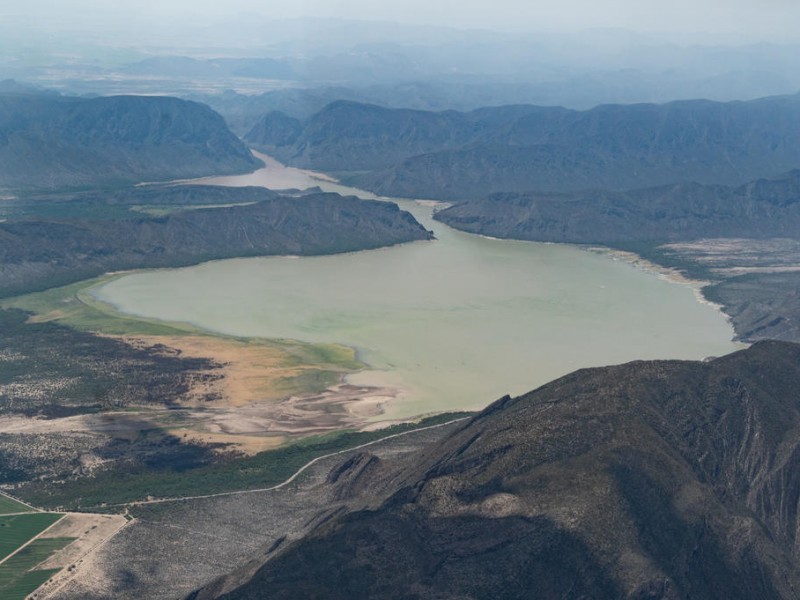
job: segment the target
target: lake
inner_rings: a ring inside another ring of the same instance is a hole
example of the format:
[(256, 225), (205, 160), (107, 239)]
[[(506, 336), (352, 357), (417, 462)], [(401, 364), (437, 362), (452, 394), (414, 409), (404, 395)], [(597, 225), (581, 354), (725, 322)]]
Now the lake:
[[(183, 321), (223, 334), (341, 343), (355, 347), (371, 369), (350, 378), (355, 383), (397, 386), (403, 395), (386, 407), (386, 416), (393, 419), (442, 410), (480, 408), (504, 394), (520, 394), (578, 368), (613, 364), (638, 359), (672, 358), (697, 359), (728, 353), (742, 346), (731, 341), (734, 331), (720, 312), (696, 300), (693, 290), (623, 261), (570, 246), (490, 239), (454, 230), (432, 219), (433, 203), (404, 200), (397, 203), (435, 233), (437, 240), (334, 256), (253, 258), (216, 261), (188, 268), (140, 272), (119, 278), (96, 290), (94, 295), (125, 313), (171, 321)], [(267, 167), (251, 175), (202, 179), (197, 183), (281, 188), (319, 186), (326, 190), (375, 197), (270, 161)]]

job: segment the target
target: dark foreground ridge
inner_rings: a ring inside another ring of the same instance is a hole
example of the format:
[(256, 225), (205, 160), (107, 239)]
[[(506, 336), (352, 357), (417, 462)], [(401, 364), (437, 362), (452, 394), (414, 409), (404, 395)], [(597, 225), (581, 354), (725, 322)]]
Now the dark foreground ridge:
[[(130, 269), (185, 266), (215, 259), (250, 256), (283, 255), (320, 255), (374, 248), (433, 237), (411, 215), (392, 203), (362, 200), (331, 193), (312, 194), (298, 198), (281, 197), (260, 187), (238, 190), (234, 200), (240, 203), (250, 200), (252, 204), (178, 211), (163, 217), (134, 217), (119, 219), (70, 219), (36, 218), (0, 222), (0, 297), (24, 293), (91, 278), (106, 272)], [(232, 199), (228, 189), (186, 186), (186, 190), (166, 188), (164, 204), (188, 194), (196, 206), (206, 197)], [(144, 200), (154, 202), (152, 191), (143, 191)]]
[(798, 498), (800, 493), (800, 345), (763, 341), (746, 350), (708, 362), (652, 361), (578, 371), (526, 395), (497, 401), (453, 434), (387, 473), (387, 465), (364, 456), (335, 468), (329, 480), (350, 495), (393, 483), (383, 498), (351, 503), (352, 511), (323, 522), (302, 539), (273, 548), (267, 556), (193, 594), (196, 599), (381, 598), (495, 599), (500, 598), (796, 598), (800, 587)]
[(0, 95), (0, 190), (54, 189), (120, 185), (148, 181), (243, 173), (254, 170), (261, 164), (235, 135), (229, 131), (222, 117), (206, 106), (193, 102), (165, 97), (118, 96), (91, 99), (42, 95)]

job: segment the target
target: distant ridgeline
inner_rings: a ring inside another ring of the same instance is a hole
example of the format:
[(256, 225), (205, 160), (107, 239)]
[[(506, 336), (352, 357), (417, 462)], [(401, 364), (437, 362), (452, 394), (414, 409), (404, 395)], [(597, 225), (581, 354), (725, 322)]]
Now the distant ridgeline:
[(277, 112), (269, 113), (244, 137), (248, 143), (294, 166), (351, 174), (347, 182), (387, 196), (444, 199), (474, 198), (497, 192), (570, 191), (593, 188), (626, 189), (687, 182), (734, 185), (800, 168), (800, 95), (772, 97), (746, 102), (677, 101), (666, 104), (606, 105), (582, 112), (557, 107), (513, 106), (479, 109), (469, 112), (431, 112), (388, 108), (342, 101), (334, 102), (303, 122)]
[(258, 168), (261, 164), (227, 127), (222, 117), (204, 105), (174, 98), (160, 97), (117, 96), (89, 99), (38, 94), (0, 93), (0, 190), (33, 190), (123, 185), (140, 182), (248, 172)]

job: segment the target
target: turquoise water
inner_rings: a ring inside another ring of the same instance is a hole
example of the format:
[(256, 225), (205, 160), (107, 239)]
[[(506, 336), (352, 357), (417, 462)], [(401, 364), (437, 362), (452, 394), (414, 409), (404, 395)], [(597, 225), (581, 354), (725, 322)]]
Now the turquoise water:
[[(520, 394), (580, 367), (607, 365), (643, 358), (699, 359), (736, 350), (732, 329), (718, 310), (697, 302), (691, 288), (673, 283), (622, 261), (569, 246), (489, 239), (457, 231), (432, 220), (432, 204), (398, 201), (436, 235), (437, 240), (336, 256), (255, 258), (218, 261), (188, 268), (141, 272), (122, 277), (97, 290), (97, 297), (122, 311), (151, 318), (188, 322), (210, 330), (232, 335), (290, 338), (313, 342), (334, 342), (354, 346), (372, 369), (353, 378), (354, 382), (398, 386), (404, 394), (385, 408), (389, 417), (402, 417), (444, 409), (479, 408), (506, 393)], [(308, 173), (274, 165), (255, 174), (203, 181), (230, 185), (258, 183), (270, 187), (335, 186), (312, 178)], [(336, 185), (336, 191), (357, 192)]]

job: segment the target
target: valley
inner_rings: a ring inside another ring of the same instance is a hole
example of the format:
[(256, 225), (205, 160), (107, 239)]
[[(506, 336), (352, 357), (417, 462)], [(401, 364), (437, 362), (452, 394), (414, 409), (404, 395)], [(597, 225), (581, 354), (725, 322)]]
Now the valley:
[[(369, 365), (367, 371), (346, 377), (353, 384), (399, 389), (384, 402), (376, 418), (399, 419), (442, 410), (478, 410), (488, 397), (521, 392), (578, 368), (642, 358), (703, 358), (733, 351), (732, 333), (722, 317), (711, 307), (698, 304), (690, 288), (679, 286), (624, 264), (569, 246), (497, 240), (457, 232), (432, 220), (432, 203), (394, 200), (435, 234), (437, 240), (332, 257), (253, 259), (215, 262), (183, 270), (152, 271), (116, 279), (93, 290), (93, 297), (129, 315), (172, 322), (181, 321), (227, 335), (298, 339), (308, 343), (339, 343), (356, 348), (360, 359)], [(200, 180), (206, 184), (320, 187), (329, 191), (365, 195), (310, 173), (283, 167), (261, 154), (268, 166), (250, 175)]]
[(490, 6), (350, 2), (347, 7), (232, 1), (221, 6), (166, 0), (155, 6), (77, 1), (0, 7), (0, 599), (5, 600), (279, 600), (284, 599), (597, 600), (796, 600), (800, 586), (800, 118), (797, 7), (713, 7), (710, 0), (661, 7), (620, 0), (612, 7), (580, 0), (557, 6), (499, 0)]

